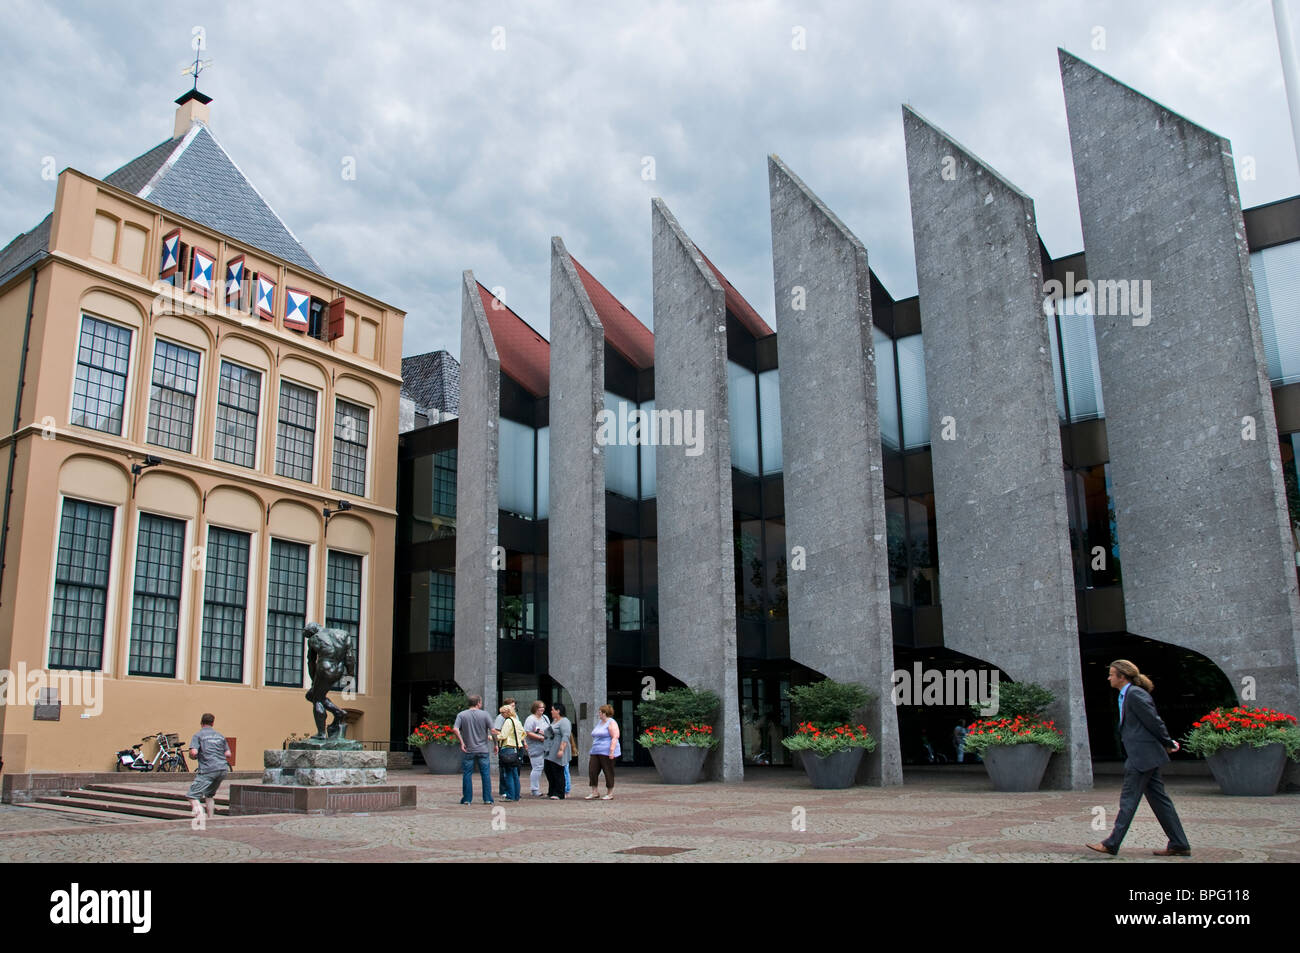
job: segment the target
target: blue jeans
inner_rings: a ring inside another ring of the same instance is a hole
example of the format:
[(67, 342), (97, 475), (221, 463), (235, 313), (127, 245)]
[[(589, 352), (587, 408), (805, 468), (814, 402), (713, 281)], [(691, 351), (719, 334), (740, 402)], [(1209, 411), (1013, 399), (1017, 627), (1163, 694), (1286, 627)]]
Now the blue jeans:
[(519, 800), (520, 794), (519, 765), (509, 766), (499, 765), (500, 785), (503, 797), (509, 800)]
[(565, 783), (565, 792), (566, 794), (571, 792), (571, 784), (570, 769), (567, 760), (563, 767), (563, 771)]
[(493, 803), (490, 773), (490, 755), (486, 753), (462, 753), (462, 804), (473, 803), (473, 786), (472, 779), (476, 765), (481, 778), (484, 803)]

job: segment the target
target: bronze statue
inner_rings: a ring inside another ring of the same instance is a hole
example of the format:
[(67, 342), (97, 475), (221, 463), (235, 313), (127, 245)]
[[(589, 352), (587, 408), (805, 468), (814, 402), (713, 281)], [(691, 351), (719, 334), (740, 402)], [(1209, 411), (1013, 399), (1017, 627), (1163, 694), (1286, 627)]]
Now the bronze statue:
[[(313, 704), (313, 712), (317, 733), (312, 740), (341, 740), (345, 738), (346, 724), (346, 712), (327, 699), (328, 692), (337, 687), (345, 676), (356, 674), (355, 648), (350, 634), (340, 629), (329, 629), (313, 621), (304, 627), (303, 636), (307, 641), (307, 662), (312, 684), (305, 697)], [(333, 713), (334, 719), (326, 731), (327, 713)]]

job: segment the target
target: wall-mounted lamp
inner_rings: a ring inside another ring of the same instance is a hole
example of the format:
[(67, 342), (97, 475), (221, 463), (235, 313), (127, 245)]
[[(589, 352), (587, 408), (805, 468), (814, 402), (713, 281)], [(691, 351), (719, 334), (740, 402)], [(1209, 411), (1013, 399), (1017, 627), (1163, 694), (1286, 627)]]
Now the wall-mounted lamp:
[(159, 457), (151, 454), (145, 456), (143, 461), (139, 463), (133, 463), (131, 466), (132, 480), (132, 497), (133, 499), (138, 480), (143, 471), (149, 468), (160, 465), (164, 461)]
[(331, 516), (337, 513), (350, 510), (352, 506), (350, 502), (346, 500), (338, 500), (336, 509), (332, 510), (326, 505), (322, 511), (324, 516), (326, 527)]

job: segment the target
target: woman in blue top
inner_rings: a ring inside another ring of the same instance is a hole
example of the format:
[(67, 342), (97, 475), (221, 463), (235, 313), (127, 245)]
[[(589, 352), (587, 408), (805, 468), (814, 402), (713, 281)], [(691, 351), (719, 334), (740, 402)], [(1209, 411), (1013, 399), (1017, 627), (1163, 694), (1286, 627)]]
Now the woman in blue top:
[(592, 742), (589, 760), (589, 772), (590, 792), (585, 798), (589, 800), (597, 798), (600, 772), (604, 772), (607, 793), (599, 799), (608, 800), (613, 798), (614, 778), (614, 762), (621, 754), (619, 727), (613, 717), (614, 710), (609, 704), (601, 705), (598, 711), (598, 721), (592, 728)]

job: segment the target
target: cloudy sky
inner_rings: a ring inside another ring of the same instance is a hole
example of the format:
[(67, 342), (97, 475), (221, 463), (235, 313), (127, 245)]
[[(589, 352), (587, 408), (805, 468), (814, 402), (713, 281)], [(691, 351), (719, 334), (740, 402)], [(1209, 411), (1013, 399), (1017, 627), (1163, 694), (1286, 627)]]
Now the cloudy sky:
[(195, 30), (201, 27), (212, 65), (199, 84), (211, 96), (213, 133), (329, 275), (408, 311), (403, 353), (446, 348), (459, 356), (459, 275), (467, 267), (545, 335), (548, 331), (549, 237), (555, 235), (642, 320), (651, 325), (650, 197), (663, 196), (687, 232), (771, 323), (773, 308), (766, 154), (778, 153), (864, 241), (876, 274), (897, 298), (916, 293), (900, 103), (908, 102), (1035, 198), (1040, 231), (1053, 257), (1082, 248), (1056, 49), (1061, 46), (1231, 141), (1239, 163), (1252, 156), (1255, 178), (1239, 182), (1247, 208), (1300, 192), (1269, 0), (1149, 2), (666, 2), (287, 3), (41, 3), (7, 0), (0, 44), (0, 244), (37, 223), (51, 208), (55, 185), (40, 176), (44, 157), (99, 177), (169, 137)]

